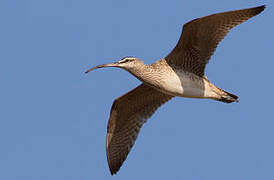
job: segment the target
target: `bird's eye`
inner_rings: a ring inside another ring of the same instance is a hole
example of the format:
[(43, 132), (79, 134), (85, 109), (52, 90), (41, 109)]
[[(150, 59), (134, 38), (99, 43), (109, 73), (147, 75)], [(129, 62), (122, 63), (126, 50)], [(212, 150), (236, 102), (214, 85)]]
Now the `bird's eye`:
[(119, 61), (119, 63), (126, 63), (130, 61), (129, 59), (126, 59)]

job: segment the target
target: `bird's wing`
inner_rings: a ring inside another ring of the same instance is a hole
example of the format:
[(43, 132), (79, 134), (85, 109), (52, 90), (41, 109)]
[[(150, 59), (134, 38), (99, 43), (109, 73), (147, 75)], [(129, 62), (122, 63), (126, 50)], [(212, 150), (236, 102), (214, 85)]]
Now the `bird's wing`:
[(115, 100), (112, 106), (109, 120), (107, 130), (107, 135), (106, 146), (107, 156), (109, 167), (111, 174), (115, 174), (120, 168), (134, 144), (134, 143), (143, 124), (157, 109), (159, 107), (173, 97), (160, 92), (149, 86), (142, 83), (141, 85)]
[(209, 60), (211, 56), (214, 52), (218, 44), (226, 35), (230, 29), (254, 16), (258, 14), (264, 10), (265, 6), (260, 6), (253, 8), (238, 10), (215, 14), (196, 19), (189, 22), (184, 25), (181, 36), (177, 44), (170, 54), (166, 58), (167, 62), (172, 66), (178, 67), (190, 72), (194, 73), (201, 77), (204, 75), (204, 71), (205, 67)]

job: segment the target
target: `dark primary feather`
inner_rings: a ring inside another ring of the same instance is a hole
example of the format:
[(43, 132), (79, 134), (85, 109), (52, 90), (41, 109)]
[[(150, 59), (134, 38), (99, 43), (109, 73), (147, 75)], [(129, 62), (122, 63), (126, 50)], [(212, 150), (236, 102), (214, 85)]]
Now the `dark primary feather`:
[(112, 106), (109, 120), (107, 130), (107, 139), (106, 146), (107, 156), (109, 167), (111, 174), (115, 174), (120, 168), (126, 158), (132, 147), (144, 122), (164, 103), (171, 99), (174, 96), (167, 95), (160, 92), (151, 87), (144, 84), (140, 85), (131, 91), (120, 97), (115, 100)]
[(166, 58), (167, 62), (172, 66), (178, 67), (190, 72), (194, 73), (199, 76), (203, 77), (206, 64), (207, 64), (211, 56), (214, 52), (218, 44), (226, 35), (230, 29), (254, 16), (258, 14), (264, 10), (265, 6), (260, 6), (258, 7), (245, 9), (215, 14), (196, 19), (189, 22), (184, 25), (181, 36), (176, 46), (172, 51)]

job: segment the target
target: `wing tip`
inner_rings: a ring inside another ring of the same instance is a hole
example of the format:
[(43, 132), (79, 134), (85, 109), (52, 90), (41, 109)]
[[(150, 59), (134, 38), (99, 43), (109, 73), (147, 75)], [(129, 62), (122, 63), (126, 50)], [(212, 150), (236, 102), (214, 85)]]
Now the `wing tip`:
[(123, 163), (114, 165), (109, 162), (108, 164), (110, 173), (112, 176), (116, 174), (120, 169), (120, 167), (121, 167)]
[(264, 10), (266, 7), (266, 5), (260, 5), (262, 6), (252, 7), (254, 8), (245, 9), (249, 11), (249, 17), (247, 18), (250, 18), (258, 15), (259, 14), (263, 11), (264, 11)]
[(120, 168), (112, 169), (109, 167), (111, 175), (113, 176), (114, 175), (118, 172)]
[(256, 14), (258, 14), (262, 12), (262, 10), (263, 12), (266, 7), (265, 3), (264, 5), (259, 6), (254, 8), (256, 10)]
[(110, 173), (112, 174), (110, 175), (115, 175), (119, 170), (123, 163), (124, 159), (119, 163), (112, 160), (111, 159), (111, 155), (109, 147), (112, 137), (113, 134), (108, 132), (107, 134), (106, 143), (106, 147), (107, 159)]

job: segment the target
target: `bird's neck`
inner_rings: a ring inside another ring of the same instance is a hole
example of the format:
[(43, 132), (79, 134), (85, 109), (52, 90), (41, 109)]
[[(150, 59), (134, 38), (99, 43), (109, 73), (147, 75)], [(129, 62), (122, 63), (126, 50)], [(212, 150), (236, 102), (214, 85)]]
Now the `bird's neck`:
[(137, 68), (133, 68), (126, 70), (129, 72), (133, 75), (138, 79), (143, 82), (145, 82), (151, 84), (153, 86), (158, 86), (158, 79), (159, 81), (161, 77), (159, 76), (163, 73), (158, 72), (158, 70), (153, 67), (154, 66), (144, 64), (140, 64)]
[(141, 63), (137, 65), (139, 66), (128, 68), (129, 69), (125, 69), (137, 78), (142, 81), (144, 80), (139, 79), (145, 76), (149, 73), (149, 65), (147, 65), (143, 63), (141, 64)]

